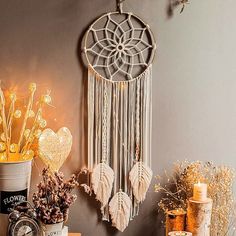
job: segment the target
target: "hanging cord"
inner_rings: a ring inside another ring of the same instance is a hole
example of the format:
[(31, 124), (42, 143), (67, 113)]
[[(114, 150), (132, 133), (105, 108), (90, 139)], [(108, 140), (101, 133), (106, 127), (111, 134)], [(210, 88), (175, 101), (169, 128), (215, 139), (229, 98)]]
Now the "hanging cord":
[(140, 84), (141, 82), (139, 78), (137, 81), (137, 86), (136, 103), (136, 150), (135, 155), (136, 161), (140, 161)]
[(108, 100), (107, 93), (107, 83), (108, 82), (104, 81), (104, 95), (103, 99), (104, 99), (103, 109), (103, 113), (102, 128), (102, 162), (105, 163), (107, 162), (107, 120), (108, 104), (107, 98)]
[(121, 130), (120, 135), (121, 135), (120, 140), (121, 140), (120, 145), (120, 160), (119, 167), (120, 175), (119, 182), (120, 180), (119, 184), (120, 190), (121, 192), (123, 188), (122, 182), (123, 180), (122, 176), (123, 178), (123, 167), (122, 169), (123, 165), (122, 166), (123, 162), (123, 157), (124, 159), (123, 148), (124, 148), (123, 145), (123, 115), (124, 109), (123, 111), (124, 94), (123, 83), (121, 83), (120, 88), (120, 122), (119, 120), (120, 124), (120, 132)]
[(123, 2), (126, 0), (117, 0), (117, 10), (121, 15), (123, 12)]

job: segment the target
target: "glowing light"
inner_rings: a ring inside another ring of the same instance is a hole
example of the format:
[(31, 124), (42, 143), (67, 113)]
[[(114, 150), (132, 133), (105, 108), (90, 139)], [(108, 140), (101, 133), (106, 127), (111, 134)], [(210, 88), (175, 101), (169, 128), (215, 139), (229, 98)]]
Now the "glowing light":
[(21, 110), (16, 110), (14, 113), (14, 117), (18, 119), (19, 118), (20, 118), (22, 114)]
[(0, 142), (0, 152), (4, 152), (6, 149), (6, 144), (4, 142)]
[(14, 93), (10, 93), (10, 97), (9, 95), (11, 101), (15, 101), (16, 99), (16, 94)]
[(12, 153), (16, 153), (18, 150), (18, 145), (14, 143), (10, 145), (10, 152)]
[(29, 88), (29, 89), (31, 92), (35, 92), (37, 87), (36, 83), (30, 83)]
[(39, 124), (41, 128), (45, 128), (47, 125), (47, 121), (43, 119), (39, 121), (41, 122)]
[(26, 129), (24, 133), (25, 138), (27, 139), (29, 136), (31, 131), (29, 130), (31, 129)]
[(6, 140), (5, 134), (3, 132), (1, 135), (1, 140), (5, 142)]
[(30, 118), (36, 117), (35, 116), (35, 114), (33, 110), (30, 110), (28, 115), (29, 117)]
[(44, 103), (49, 104), (50, 104), (52, 100), (50, 95), (48, 93), (47, 95), (43, 95), (43, 97), (42, 98)]

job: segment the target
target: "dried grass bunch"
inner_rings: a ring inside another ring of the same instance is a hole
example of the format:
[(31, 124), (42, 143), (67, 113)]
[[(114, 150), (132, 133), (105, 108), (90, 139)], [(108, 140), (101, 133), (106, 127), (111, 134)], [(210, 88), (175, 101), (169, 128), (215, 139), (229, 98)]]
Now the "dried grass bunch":
[(213, 201), (212, 223), (211, 228), (211, 235), (215, 236), (234, 235), (236, 223), (236, 208), (233, 190), (233, 185), (235, 177), (235, 171), (229, 167), (223, 166), (216, 166), (210, 162), (204, 162), (198, 161), (194, 162), (184, 161), (175, 164), (174, 172), (170, 176), (166, 173), (165, 173), (168, 180), (166, 184), (163, 185), (159, 182), (163, 179), (159, 176), (157, 176), (158, 182), (155, 186), (155, 191), (164, 194), (158, 204), (160, 209), (165, 212), (169, 210), (180, 208), (186, 210), (187, 206), (187, 201), (193, 194), (193, 188), (194, 184), (200, 182), (208, 184), (208, 195)]
[(69, 208), (75, 201), (77, 197), (76, 195), (72, 194), (72, 191), (80, 184), (78, 184), (76, 175), (72, 175), (69, 180), (65, 181), (63, 173), (59, 172), (51, 173), (48, 169), (44, 169), (42, 173), (42, 181), (38, 185), (38, 192), (33, 194), (33, 202), (35, 206), (38, 217), (41, 222), (45, 224), (53, 224), (67, 221), (69, 213)]

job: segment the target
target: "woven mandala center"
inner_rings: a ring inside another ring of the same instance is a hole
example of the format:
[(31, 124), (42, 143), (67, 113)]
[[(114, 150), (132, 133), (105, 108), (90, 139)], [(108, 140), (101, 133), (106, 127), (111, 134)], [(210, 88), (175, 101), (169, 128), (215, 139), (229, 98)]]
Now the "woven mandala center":
[(96, 72), (106, 79), (115, 80), (129, 80), (135, 78), (145, 71), (148, 66), (152, 61), (153, 53), (155, 50), (155, 43), (151, 32), (148, 25), (147, 25), (137, 17), (130, 13), (109, 13), (102, 16), (91, 25), (86, 35), (85, 46), (85, 52), (88, 63)]
[(125, 46), (122, 44), (118, 44), (117, 47), (117, 51), (121, 53), (123, 50), (124, 52)]

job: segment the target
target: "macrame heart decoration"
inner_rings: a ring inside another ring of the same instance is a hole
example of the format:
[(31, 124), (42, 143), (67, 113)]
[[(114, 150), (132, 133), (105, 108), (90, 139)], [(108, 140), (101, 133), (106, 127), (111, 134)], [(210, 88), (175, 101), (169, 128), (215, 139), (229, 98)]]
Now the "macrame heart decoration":
[(102, 206), (102, 208), (107, 205), (108, 202), (111, 195), (112, 187), (113, 189), (114, 176), (114, 172), (110, 166), (104, 163), (99, 163), (93, 170), (91, 177), (91, 181), (93, 190), (96, 196), (96, 199), (101, 202)]
[(125, 230), (129, 223), (131, 210), (132, 203), (130, 198), (124, 191), (123, 193), (121, 189), (120, 191), (115, 194), (111, 200), (109, 204), (109, 210), (111, 217), (112, 221), (112, 225), (122, 232)]
[(69, 129), (65, 127), (59, 129), (57, 133), (50, 129), (45, 129), (42, 133), (39, 139), (39, 155), (45, 165), (49, 166), (49, 167), (51, 171), (58, 171), (61, 167), (67, 158), (71, 150), (72, 144), (72, 136)]
[(129, 178), (130, 179), (133, 191), (133, 193), (138, 203), (139, 203), (145, 200), (147, 191), (150, 185), (152, 178), (153, 173), (151, 169), (146, 165), (142, 162), (137, 162), (130, 171)]

